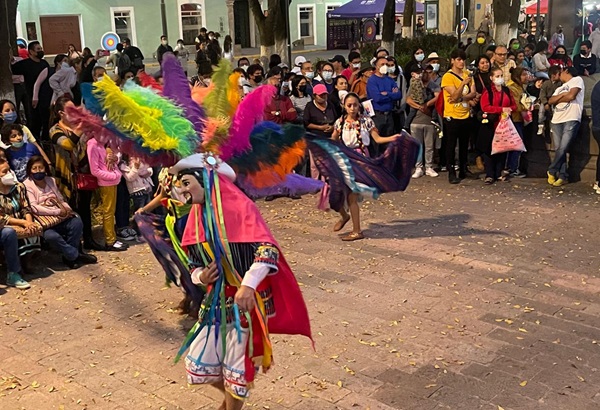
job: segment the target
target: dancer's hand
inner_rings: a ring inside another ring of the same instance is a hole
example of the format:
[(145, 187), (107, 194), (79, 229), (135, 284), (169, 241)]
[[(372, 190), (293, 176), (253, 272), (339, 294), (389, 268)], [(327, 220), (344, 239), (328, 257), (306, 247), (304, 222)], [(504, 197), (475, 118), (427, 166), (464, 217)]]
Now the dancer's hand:
[(208, 266), (202, 269), (200, 275), (200, 279), (203, 284), (208, 285), (214, 283), (218, 278), (219, 274), (216, 263), (215, 262), (211, 262)]
[(255, 291), (250, 287), (242, 285), (235, 294), (234, 301), (242, 312), (250, 312), (254, 310), (255, 304)]

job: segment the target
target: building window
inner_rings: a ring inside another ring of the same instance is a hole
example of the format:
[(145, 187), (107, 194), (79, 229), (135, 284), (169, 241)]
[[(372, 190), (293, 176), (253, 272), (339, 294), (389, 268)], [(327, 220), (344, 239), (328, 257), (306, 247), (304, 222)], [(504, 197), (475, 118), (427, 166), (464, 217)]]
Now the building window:
[(299, 10), (300, 32), (300, 37), (304, 38), (305, 37), (313, 37), (313, 7), (300, 7)]
[(334, 5), (330, 5), (328, 6), (327, 7), (327, 13), (328, 13), (332, 12), (340, 6)]
[(111, 6), (112, 21), (112, 25), (113, 31), (117, 33), (122, 41), (126, 38), (131, 40), (132, 44), (136, 45), (136, 35), (134, 13), (133, 7), (120, 7), (112, 8)]
[(180, 6), (181, 17), (182, 35), (184, 44), (189, 45), (194, 44), (197, 37), (202, 26), (202, 4), (187, 3)]

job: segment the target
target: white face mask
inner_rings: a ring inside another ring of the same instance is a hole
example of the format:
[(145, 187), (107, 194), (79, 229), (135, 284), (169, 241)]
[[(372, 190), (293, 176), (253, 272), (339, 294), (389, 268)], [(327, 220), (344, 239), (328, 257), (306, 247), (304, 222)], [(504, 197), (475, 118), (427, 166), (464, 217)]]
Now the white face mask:
[(503, 77), (493, 78), (493, 83), (498, 86), (500, 86), (504, 85), (505, 82)]
[(379, 68), (379, 73), (383, 75), (386, 75), (388, 72), (387, 67), (388, 66), (384, 65)]
[(239, 68), (241, 68), (246, 72), (249, 66), (247, 65), (243, 65)]
[(1, 181), (3, 185), (8, 186), (13, 186), (16, 184), (16, 180), (12, 172), (8, 172), (7, 174), (0, 178), (0, 182)]
[(358, 69), (359, 69), (361, 65), (360, 63), (355, 63), (357, 64), (352, 64), (353, 68)]
[(322, 78), (326, 81), (328, 81), (332, 79), (333, 75), (333, 73), (329, 72), (323, 72), (322, 74)]
[(395, 73), (396, 69), (396, 67), (389, 67), (388, 65), (387, 70), (387, 74), (390, 75)]
[(103, 80), (103, 76), (101, 76), (97, 78), (97, 81), (102, 81)]
[(309, 79), (309, 80), (314, 78), (314, 72), (312, 71), (308, 71), (305, 73), (305, 77)]
[(70, 67), (68, 62), (62, 62), (61, 64), (61, 68), (65, 68), (65, 69)]
[(240, 76), (238, 80), (238, 85), (239, 87), (243, 87), (245, 79), (243, 76)]
[(416, 61), (420, 62), (424, 60), (425, 57), (424, 54), (416, 54), (415, 57)]
[(162, 45), (166, 46), (168, 43), (168, 41), (166, 40), (162, 40), (161, 43)]
[(440, 64), (438, 63), (433, 63), (432, 66), (434, 72), (438, 72), (440, 68)]
[(290, 84), (290, 82), (288, 81), (283, 81), (281, 84), (282, 88), (289, 88)]

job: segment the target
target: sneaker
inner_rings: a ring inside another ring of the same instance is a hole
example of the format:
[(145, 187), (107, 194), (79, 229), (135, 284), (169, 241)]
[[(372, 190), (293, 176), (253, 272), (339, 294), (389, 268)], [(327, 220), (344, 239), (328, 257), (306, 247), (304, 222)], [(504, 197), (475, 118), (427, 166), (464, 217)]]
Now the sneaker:
[(569, 182), (565, 180), (563, 180), (559, 178), (552, 184), (555, 187), (560, 187), (565, 185)]
[(441, 166), (440, 168), (440, 172), (447, 172), (447, 167), (445, 166)]
[(29, 289), (31, 286), (28, 282), (23, 279), (19, 273), (13, 273), (9, 272), (7, 275), (7, 285), (19, 289), (26, 290), (24, 289)]
[(418, 167), (412, 175), (412, 178), (419, 178), (423, 176), (424, 174), (423, 169), (420, 167)]
[(70, 268), (71, 269), (78, 269), (82, 266), (81, 265), (78, 259), (72, 260), (73, 261), (67, 260), (64, 256), (62, 259), (63, 264)]
[(425, 172), (425, 176), (426, 175), (430, 177), (438, 177), (439, 175), (433, 168), (429, 167), (430, 168), (426, 168)]
[(527, 175), (523, 173), (519, 170), (515, 170), (517, 171), (511, 173), (510, 176), (516, 178), (525, 178), (526, 176)]
[(128, 228), (121, 228), (123, 229), (119, 229), (116, 233), (117, 238), (124, 241), (131, 241), (135, 240), (135, 236), (132, 236), (130, 233)]
[(599, 182), (597, 182), (594, 184), (592, 189), (596, 191), (599, 189), (600, 189)]
[(97, 259), (96, 256), (90, 254), (84, 253), (80, 253), (77, 259), (77, 261), (81, 263), (82, 264), (93, 264), (97, 263)]
[(537, 135), (543, 135), (544, 131), (544, 124), (539, 124), (538, 126)]
[(556, 181), (556, 177), (549, 172), (547, 172), (547, 181), (550, 185), (554, 185), (554, 184)]
[(110, 245), (106, 245), (104, 250), (107, 251), (116, 251), (118, 252), (127, 250), (129, 247), (128, 245), (119, 241), (116, 241), (114, 244)]
[(135, 238), (139, 235), (138, 234), (135, 230), (136, 229), (130, 228), (126, 228), (128, 232), (130, 235), (131, 236)]

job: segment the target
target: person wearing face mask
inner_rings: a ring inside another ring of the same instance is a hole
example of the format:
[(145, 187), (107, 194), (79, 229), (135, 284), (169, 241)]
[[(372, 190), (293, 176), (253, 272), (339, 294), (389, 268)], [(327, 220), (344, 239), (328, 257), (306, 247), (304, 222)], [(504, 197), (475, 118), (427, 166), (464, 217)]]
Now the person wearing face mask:
[(307, 81), (306, 88), (306, 93), (311, 96), (313, 95), (313, 85), (314, 75), (313, 66), (311, 62), (309, 61), (305, 61), (301, 64), (300, 69), (300, 71), (301, 75), (305, 77)]
[(499, 122), (501, 114), (510, 115), (512, 112), (517, 110), (517, 105), (510, 91), (505, 85), (503, 73), (501, 69), (496, 67), (491, 69), (490, 74), (491, 84), (484, 89), (480, 102), (483, 121), (479, 129), (477, 141), (477, 147), (482, 153), (483, 151), (486, 177), (483, 182), (487, 185), (491, 185), (497, 180), (506, 180), (506, 176), (502, 174), (507, 155), (507, 153), (491, 154), (492, 143), (495, 130)]
[(523, 50), (524, 52), (524, 58), (522, 64), (523, 67), (527, 69), (531, 72), (535, 72), (534, 67), (533, 60), (533, 56), (535, 49), (535, 45), (530, 43), (525, 46)]
[[(367, 83), (367, 97), (372, 100), (373, 108), (375, 112), (374, 121), (380, 135), (385, 137), (393, 135), (396, 133), (392, 112), (396, 103), (401, 100), (402, 96), (397, 84), (392, 78), (388, 77), (388, 58), (378, 58), (376, 62), (374, 75), (370, 77)], [(371, 153), (373, 157), (378, 156), (379, 148), (378, 144), (372, 144)]]
[(343, 76), (347, 79), (349, 85), (351, 86), (356, 80), (361, 67), (361, 57), (360, 53), (355, 51), (351, 51), (348, 55), (348, 63), (349, 61), (348, 67), (343, 70), (341, 74)]
[(244, 57), (243, 57), (239, 59), (237, 63), (238, 68), (240, 68), (244, 70), (244, 72), (247, 72), (248, 68), (250, 65), (248, 58)]
[(2, 143), (9, 147), (6, 151), (6, 156), (13, 171), (14, 171), (18, 181), (23, 182), (26, 177), (26, 166), (29, 159), (34, 156), (40, 155), (39, 150), (32, 144), (27, 143), (23, 141), (23, 130), (21, 125), (17, 124), (8, 124), (3, 126), (0, 131)]
[(320, 84), (324, 85), (327, 89), (328, 93), (332, 93), (334, 88), (334, 69), (332, 64), (328, 62), (321, 62), (320, 69), (318, 65), (317, 70), (319, 74), (313, 82), (313, 85)]
[(512, 60), (508, 58), (508, 50), (506, 46), (502, 45), (498, 45), (495, 50), (494, 55), (492, 62), (494, 66), (498, 67), (503, 70), (505, 82), (510, 81), (510, 76), (511, 70), (516, 67), (516, 63)]
[[(36, 147), (47, 163), (47, 164), (51, 165), (52, 163), (38, 142), (27, 127), (23, 123), (20, 117), (19, 113), (17, 113), (14, 103), (9, 100), (0, 100), (0, 129), (5, 125), (17, 124), (21, 126), (23, 134), (23, 141)], [(0, 141), (0, 148), (7, 150), (8, 146)]]
[(486, 33), (482, 31), (478, 31), (475, 41), (470, 45), (466, 48), (465, 52), (469, 63), (476, 60), (480, 56), (486, 54), (486, 51), (489, 44), (487, 41), (487, 37)]
[(548, 63), (549, 61), (550, 66), (558, 66), (562, 69), (573, 66), (573, 63), (571, 59), (568, 55), (565, 47), (561, 45), (561, 46), (556, 47), (553, 54), (548, 58)]
[(422, 64), (425, 58), (424, 50), (421, 48), (416, 48), (413, 53), (410, 61), (406, 65), (403, 70), (407, 85), (410, 81), (411, 77), (410, 73), (413, 72), (415, 67), (418, 67), (422, 69)]
[(305, 108), (308, 103), (312, 100), (311, 96), (307, 94), (307, 85), (308, 81), (304, 76), (300, 75), (296, 75), (292, 80), (290, 85), (291, 91), (290, 99), (297, 113), (299, 121), (303, 121), (303, 117)]
[(333, 67), (333, 78), (337, 77), (342, 75), (342, 73), (346, 67), (346, 62), (345, 58), (341, 55), (335, 55), (334, 57), (328, 60), (332, 65)]
[(361, 102), (367, 100), (367, 86), (368, 80), (373, 74), (376, 68), (369, 66), (360, 70), (356, 81), (352, 84), (351, 88), (351, 92), (357, 94), (361, 100)]
[(131, 62), (131, 67), (135, 73), (143, 68), (144, 64), (143, 62), (144, 58), (143, 54), (139, 48), (131, 44), (131, 41), (128, 37), (123, 40), (124, 49), (123, 53), (128, 56)]
[(160, 44), (157, 49), (156, 52), (156, 57), (159, 64), (160, 65), (162, 64), (163, 56), (166, 52), (170, 52), (173, 53), (173, 49), (168, 43), (168, 39), (166, 35), (162, 35), (160, 38)]
[(558, 25), (557, 28), (556, 32), (552, 35), (549, 45), (551, 51), (555, 50), (559, 46), (564, 46), (565, 37), (564, 36), (563, 29), (562, 25)]
[(588, 40), (586, 40), (581, 43), (580, 50), (580, 54), (574, 56), (573, 62), (573, 66), (577, 69), (580, 76), (589, 76), (597, 72), (597, 56), (591, 53), (592, 43)]
[(53, 94), (51, 102), (52, 104), (60, 97), (66, 97), (73, 98), (72, 88), (74, 88), (77, 83), (77, 73), (74, 67), (70, 66), (67, 55), (60, 54), (55, 57), (55, 73), (50, 77), (49, 82), (50, 85), (53, 90)]
[(97, 257), (85, 253), (80, 250), (80, 243), (83, 231), (83, 223), (81, 219), (63, 199), (53, 178), (49, 176), (49, 170), (47, 165), (41, 157), (33, 156), (27, 164), (27, 178), (24, 182), (34, 218), (41, 224), (44, 229), (43, 234), (44, 240), (53, 248), (59, 251), (62, 255), (63, 263), (71, 269), (76, 269), (85, 264), (93, 264), (97, 262)]
[(222, 50), (214, 32), (210, 31), (208, 34), (208, 40), (206, 44), (206, 51), (209, 58), (213, 66), (217, 66), (222, 54)]
[(29, 58), (14, 63), (11, 67), (13, 75), (23, 75), (28, 97), (28, 103), (31, 107), (31, 118), (27, 118), (29, 128), (36, 139), (42, 137), (47, 140), (48, 136), (49, 112), (53, 93), (52, 89), (49, 84), (50, 66), (44, 58), (44, 51), (41, 45), (38, 41), (32, 41), (28, 45)]
[(244, 95), (247, 95), (262, 84), (264, 71), (261, 65), (257, 64), (252, 64), (254, 65), (250, 65), (247, 71), (248, 78), (243, 84), (243, 89)]
[[(270, 102), (265, 106), (264, 115), (265, 120), (280, 124), (295, 122), (297, 118), (297, 113), (289, 97), (276, 92)], [(271, 68), (267, 74), (267, 84), (271, 85), (279, 89), (281, 85), (282, 75), (281, 69), (277, 66)]]
[(23, 273), (30, 273), (31, 269), (27, 267), (31, 261), (31, 256), (41, 250), (39, 236), (42, 232), (40, 224), (35, 223), (28, 200), (25, 186), (17, 181), (10, 169), (8, 162), (4, 159), (0, 159), (0, 216), (0, 248), (4, 251), (7, 274), (7, 285), (19, 289), (30, 289), (30, 284), (22, 278)]

